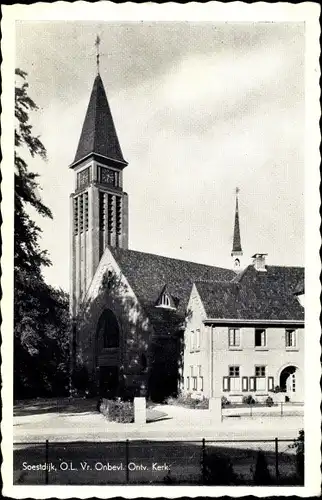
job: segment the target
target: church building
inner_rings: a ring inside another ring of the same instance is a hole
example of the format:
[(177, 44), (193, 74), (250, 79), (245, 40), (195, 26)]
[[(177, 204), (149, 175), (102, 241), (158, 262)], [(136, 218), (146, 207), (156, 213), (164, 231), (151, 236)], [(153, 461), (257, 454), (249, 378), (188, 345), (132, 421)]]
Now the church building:
[(73, 382), (76, 387), (85, 386), (93, 394), (109, 397), (131, 398), (141, 394), (158, 401), (182, 391), (198, 393), (207, 397), (220, 394), (243, 394), (248, 391), (262, 391), (280, 385), (289, 384), (295, 369), (302, 373), (303, 357), (304, 309), (300, 302), (303, 294), (304, 272), (303, 268), (290, 268), (265, 265), (265, 254), (256, 254), (252, 265), (244, 267), (240, 237), (238, 197), (237, 191), (231, 270), (132, 250), (128, 249), (128, 195), (123, 190), (123, 174), (128, 165), (124, 158), (101, 77), (99, 72), (95, 79), (74, 161), (70, 166), (75, 176), (75, 188), (71, 196), (71, 249), (70, 300), (73, 323), (71, 346), (73, 365)]

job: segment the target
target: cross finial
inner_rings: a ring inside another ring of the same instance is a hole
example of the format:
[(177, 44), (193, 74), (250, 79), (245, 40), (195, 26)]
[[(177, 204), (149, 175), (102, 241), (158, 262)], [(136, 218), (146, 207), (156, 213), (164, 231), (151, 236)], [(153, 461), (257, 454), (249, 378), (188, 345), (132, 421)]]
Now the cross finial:
[(98, 34), (95, 41), (96, 51), (97, 51), (96, 56), (97, 72), (99, 75), (99, 60), (100, 56), (99, 49), (100, 43), (101, 41), (99, 36)]

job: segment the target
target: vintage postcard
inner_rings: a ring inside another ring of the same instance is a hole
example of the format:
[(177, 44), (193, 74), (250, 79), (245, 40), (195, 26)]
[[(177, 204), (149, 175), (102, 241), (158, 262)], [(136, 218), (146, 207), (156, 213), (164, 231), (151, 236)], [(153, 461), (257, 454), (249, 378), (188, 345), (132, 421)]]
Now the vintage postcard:
[(319, 95), (319, 4), (307, 2), (295, 5), (284, 3), (133, 4), (56, 2), (2, 7), (2, 181), (3, 251), (2, 348), (3, 406), (2, 441), (4, 495), (15, 498), (233, 496), (320, 495), (320, 296)]

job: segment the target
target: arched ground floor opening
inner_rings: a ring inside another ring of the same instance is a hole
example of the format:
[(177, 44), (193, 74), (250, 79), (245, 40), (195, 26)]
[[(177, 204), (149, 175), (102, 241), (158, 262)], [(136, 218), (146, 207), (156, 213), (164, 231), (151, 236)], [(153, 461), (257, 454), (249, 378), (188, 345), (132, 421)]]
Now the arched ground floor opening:
[(279, 386), (281, 391), (284, 392), (288, 400), (292, 402), (300, 401), (304, 401), (303, 385), (302, 374), (298, 367), (294, 365), (289, 365), (281, 369), (279, 376)]

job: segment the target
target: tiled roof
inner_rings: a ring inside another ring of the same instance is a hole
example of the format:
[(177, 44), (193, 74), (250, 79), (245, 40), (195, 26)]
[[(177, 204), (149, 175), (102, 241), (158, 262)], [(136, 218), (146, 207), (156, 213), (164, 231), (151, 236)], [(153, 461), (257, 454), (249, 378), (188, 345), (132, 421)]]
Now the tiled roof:
[(298, 282), (304, 279), (304, 269), (299, 267), (266, 266), (266, 272), (256, 271), (253, 266), (248, 266), (245, 271), (229, 283), (216, 282), (212, 283), (206, 282), (196, 282), (196, 286), (204, 305), (208, 318), (213, 318), (268, 320), (304, 320), (304, 310), (294, 295)]
[(95, 79), (81, 134), (75, 158), (74, 163), (80, 160), (90, 154), (95, 153), (125, 163), (118, 139), (111, 112), (107, 99), (103, 84), (100, 75), (97, 75)]
[[(183, 318), (188, 304), (193, 282), (197, 280), (230, 280), (236, 275), (233, 271), (226, 269), (152, 254), (118, 248), (109, 247), (109, 248), (140, 302), (147, 312), (150, 312), (150, 317), (157, 318), (159, 322), (170, 315)], [(165, 286), (177, 305), (177, 310), (175, 313), (166, 309), (155, 307), (156, 302)]]

